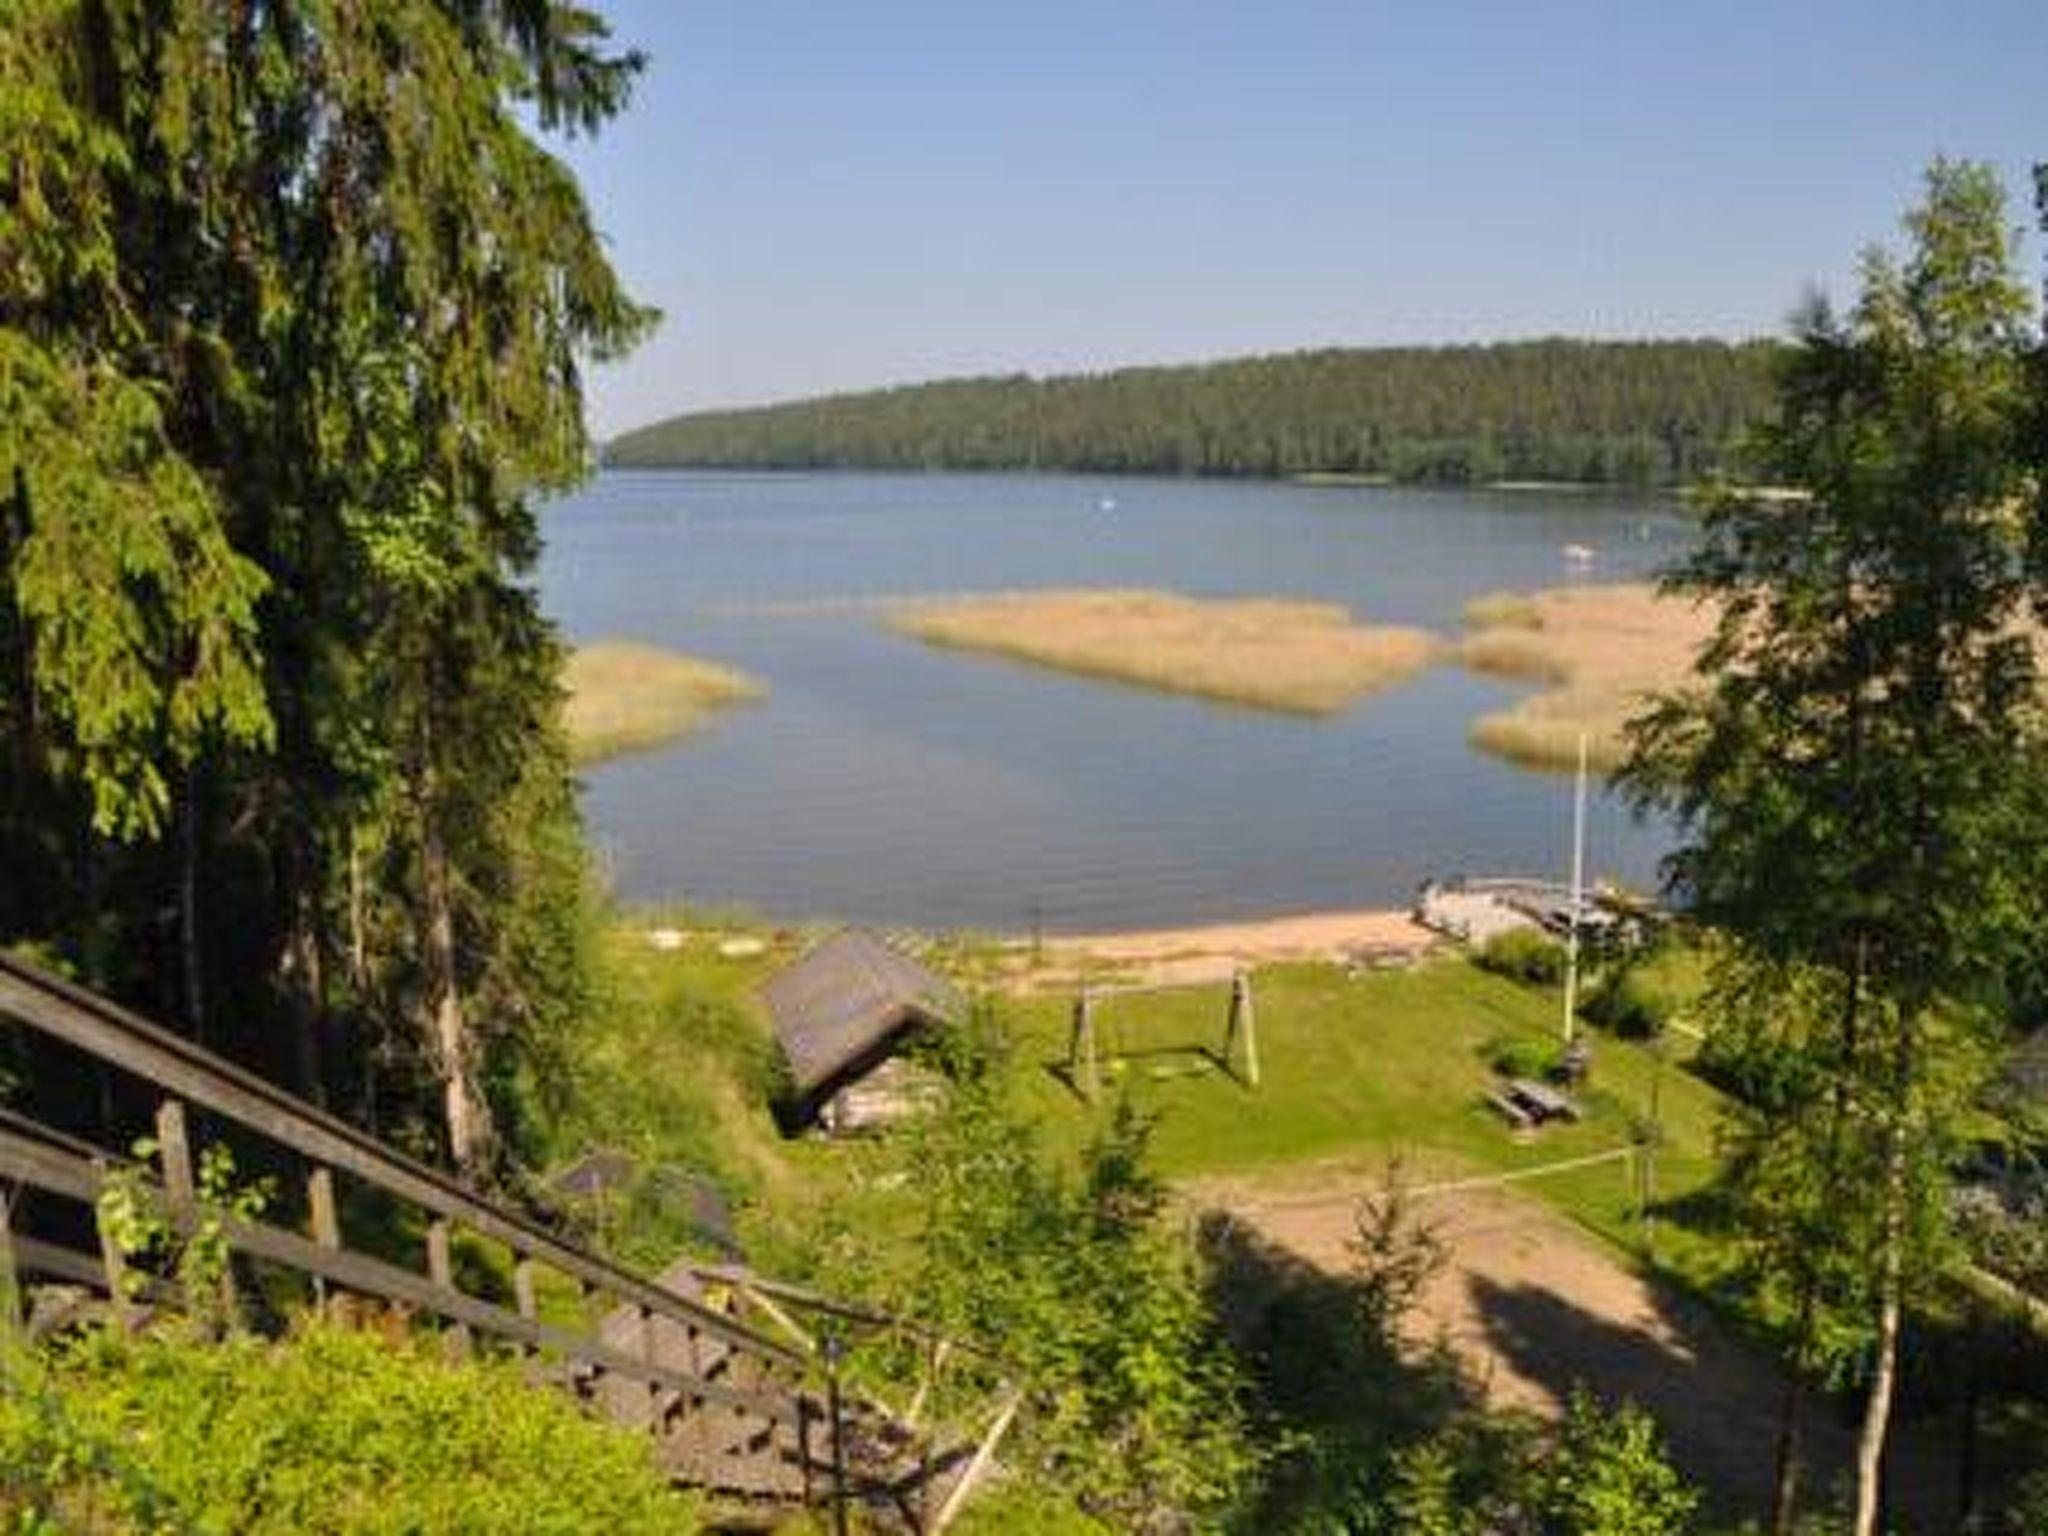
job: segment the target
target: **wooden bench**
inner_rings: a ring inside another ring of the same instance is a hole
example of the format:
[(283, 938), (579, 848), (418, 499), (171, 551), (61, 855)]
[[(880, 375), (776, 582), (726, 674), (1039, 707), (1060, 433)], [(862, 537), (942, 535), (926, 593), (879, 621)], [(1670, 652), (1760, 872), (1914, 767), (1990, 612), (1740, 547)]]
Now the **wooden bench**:
[(1506, 1095), (1540, 1124), (1551, 1119), (1579, 1120), (1579, 1108), (1569, 1097), (1546, 1085), (1526, 1079), (1516, 1079), (1508, 1082)]
[(1486, 1102), (1493, 1108), (1516, 1130), (1532, 1130), (1537, 1123), (1535, 1116), (1505, 1093), (1496, 1090), (1486, 1094)]

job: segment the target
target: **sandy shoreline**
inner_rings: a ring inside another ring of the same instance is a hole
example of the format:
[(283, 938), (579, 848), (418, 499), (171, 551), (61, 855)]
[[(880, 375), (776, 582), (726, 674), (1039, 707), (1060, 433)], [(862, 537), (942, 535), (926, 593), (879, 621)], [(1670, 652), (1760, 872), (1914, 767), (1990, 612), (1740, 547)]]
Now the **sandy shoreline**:
[(1288, 960), (1324, 960), (1361, 951), (1420, 953), (1437, 941), (1436, 936), (1415, 922), (1405, 910), (1365, 909), (1315, 912), (1209, 925), (1076, 935), (1047, 935), (1041, 947), (1048, 958), (1068, 961), (1087, 959), (1116, 964), (1149, 967), (1174, 962), (1226, 961), (1252, 964)]

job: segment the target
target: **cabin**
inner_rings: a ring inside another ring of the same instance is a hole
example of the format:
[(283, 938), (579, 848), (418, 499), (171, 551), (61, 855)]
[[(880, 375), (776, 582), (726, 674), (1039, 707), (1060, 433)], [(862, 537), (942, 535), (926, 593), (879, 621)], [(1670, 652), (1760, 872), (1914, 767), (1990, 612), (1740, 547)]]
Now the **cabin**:
[(945, 980), (869, 931), (848, 928), (819, 944), (765, 982), (761, 994), (788, 1067), (789, 1094), (780, 1112), (786, 1130), (819, 1127), (831, 1135), (876, 1129), (919, 1112), (934, 1102), (942, 1086), (933, 1071), (903, 1057), (905, 1048), (921, 1035), (956, 1025), (963, 1013), (960, 997)]

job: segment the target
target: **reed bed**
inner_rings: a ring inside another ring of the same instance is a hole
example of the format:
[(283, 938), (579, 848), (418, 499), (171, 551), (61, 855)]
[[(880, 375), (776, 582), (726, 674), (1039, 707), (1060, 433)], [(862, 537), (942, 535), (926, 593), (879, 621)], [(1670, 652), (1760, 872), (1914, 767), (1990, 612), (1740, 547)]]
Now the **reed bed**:
[(1528, 594), (1494, 593), (1469, 603), (1464, 617), (1472, 632), (1457, 649), (1457, 659), (1470, 670), (1543, 684), (1543, 690), (1476, 721), (1469, 732), (1474, 746), (1525, 766), (1569, 770), (1576, 765), (1579, 737), (1587, 736), (1589, 765), (1603, 773), (1618, 765), (1624, 753), (1623, 727), (1652, 693), (1679, 688), (1689, 678), (1695, 654), (1714, 626), (1712, 608), (1662, 594), (1646, 583), (1545, 590)]
[(1390, 687), (1427, 668), (1438, 654), (1438, 641), (1420, 629), (1362, 625), (1341, 605), (1278, 599), (1199, 599), (1165, 591), (1100, 589), (1035, 591), (918, 602), (901, 606), (888, 617), (892, 628), (933, 645), (989, 653), (1086, 676), (1276, 711), (1313, 715), (1334, 714), (1369, 693)]
[(565, 714), (573, 759), (581, 765), (658, 746), (695, 730), (720, 708), (765, 696), (765, 686), (743, 673), (723, 665), (633, 641), (609, 640), (578, 647), (569, 658), (565, 678), (569, 693)]

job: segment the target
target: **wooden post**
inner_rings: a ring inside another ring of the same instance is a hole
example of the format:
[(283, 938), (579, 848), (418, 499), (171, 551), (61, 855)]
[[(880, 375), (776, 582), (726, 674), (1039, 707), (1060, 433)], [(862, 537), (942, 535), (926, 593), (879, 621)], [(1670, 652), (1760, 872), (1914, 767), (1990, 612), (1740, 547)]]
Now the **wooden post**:
[(318, 1245), (331, 1251), (340, 1249), (342, 1245), (341, 1230), (331, 1170), (323, 1165), (314, 1168), (308, 1176), (308, 1197), (310, 1234)]
[(179, 1099), (165, 1099), (159, 1104), (156, 1114), (156, 1135), (160, 1168), (166, 1199), (174, 1221), (182, 1231), (188, 1229), (196, 1211), (197, 1193), (185, 1106)]
[(1237, 1037), (1242, 1034), (1245, 1053), (1245, 1081), (1248, 1088), (1257, 1089), (1260, 1084), (1260, 1068), (1256, 1038), (1255, 1013), (1251, 976), (1248, 970), (1240, 969), (1233, 972), (1229, 1032), (1226, 1044), (1226, 1060), (1230, 1059), (1232, 1047)]
[(810, 1400), (800, 1386), (796, 1394), (798, 1459), (801, 1482), (801, 1498), (805, 1506), (812, 1506), (816, 1501), (810, 1431)]
[(647, 1425), (650, 1434), (659, 1435), (663, 1421), (661, 1401), (662, 1389), (652, 1373), (658, 1362), (657, 1316), (651, 1308), (643, 1305), (636, 1308), (639, 1324), (639, 1344), (641, 1357), (651, 1370), (645, 1382)]
[(537, 1294), (534, 1259), (523, 1254), (516, 1258), (513, 1273), (513, 1282), (516, 1309), (521, 1317), (529, 1322), (537, 1320)]
[(1093, 1104), (1099, 1093), (1099, 1082), (1092, 996), (1085, 983), (1078, 992), (1075, 1005), (1069, 1060), (1070, 1076), (1086, 1100)]
[(848, 1536), (848, 1509), (842, 1402), (839, 1372), (843, 1347), (837, 1335), (828, 1334), (824, 1339), (823, 1351), (826, 1368), (827, 1405), (832, 1491), (833, 1536)]
[[(529, 1322), (537, 1322), (537, 1297), (535, 1267), (532, 1257), (519, 1252), (515, 1257), (513, 1272), (513, 1286), (516, 1309), (521, 1318)], [(539, 1359), (539, 1346), (522, 1341), (518, 1353), (527, 1364), (529, 1381), (535, 1378), (535, 1364)]]
[(1024, 1394), (1022, 1388), (1013, 1388), (962, 1474), (945, 1499), (930, 1526), (932, 1533), (943, 1532), (958, 1514), (987, 1470), (1004, 1435), (1022, 1405)]
[[(331, 1170), (324, 1165), (316, 1165), (307, 1176), (308, 1219), (310, 1236), (317, 1245), (329, 1251), (338, 1251), (342, 1245), (339, 1219)], [(325, 1315), (332, 1299), (328, 1280), (315, 1274), (312, 1284), (316, 1312)]]
[(900, 1417), (905, 1424), (914, 1428), (921, 1418), (927, 1401), (936, 1389), (939, 1377), (946, 1365), (953, 1347), (953, 1341), (949, 1336), (941, 1339), (927, 1351), (923, 1372), (911, 1402)]
[[(182, 1100), (168, 1098), (160, 1102), (156, 1115), (156, 1125), (159, 1166), (172, 1228), (179, 1237), (190, 1241), (199, 1223), (198, 1195), (186, 1109)], [(235, 1307), (234, 1279), (230, 1268), (224, 1266), (219, 1277), (217, 1302), (222, 1320), (233, 1317)], [(202, 1305), (197, 1297), (187, 1295), (184, 1304), (197, 1310)]]
[[(110, 1310), (118, 1326), (125, 1329), (133, 1326), (135, 1319), (128, 1292), (128, 1273), (124, 1255), (112, 1236), (97, 1205), (94, 1211), (94, 1224), (100, 1252), (102, 1271), (108, 1291)], [(100, 1169), (103, 1188), (106, 1171), (103, 1164)]]
[[(452, 1259), (452, 1230), (450, 1222), (444, 1218), (436, 1218), (427, 1229), (427, 1253), (429, 1277), (436, 1286), (456, 1291)], [(466, 1325), (458, 1322), (450, 1325), (444, 1334), (449, 1354), (457, 1359), (467, 1357), (470, 1344), (469, 1331)]]
[(0, 1184), (0, 1349), (4, 1349), (17, 1336), (24, 1319), (12, 1238), (11, 1205), (8, 1189)]

